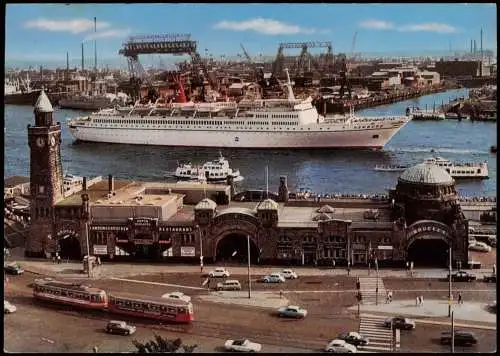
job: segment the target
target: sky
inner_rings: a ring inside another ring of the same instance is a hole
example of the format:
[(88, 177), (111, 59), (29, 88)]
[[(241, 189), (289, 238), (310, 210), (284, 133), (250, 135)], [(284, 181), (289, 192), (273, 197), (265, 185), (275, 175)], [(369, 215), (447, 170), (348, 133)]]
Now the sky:
[[(153, 34), (188, 33), (198, 42), (198, 52), (203, 56), (206, 49), (217, 58), (224, 54), (229, 57), (241, 52), (241, 43), (253, 57), (260, 53), (274, 57), (281, 42), (332, 41), (334, 53), (390, 53), (394, 54), (440, 52), (469, 50), (471, 39), (476, 39), (479, 48), (481, 27), (483, 31), (483, 48), (496, 50), (496, 4), (265, 4), (33, 4), (8, 4), (6, 10), (5, 52), (6, 64), (23, 63), (45, 64), (57, 62), (65, 65), (68, 51), (72, 67), (81, 63), (81, 42), (85, 43), (85, 55), (87, 66), (93, 65), (94, 39), (96, 40), (100, 66), (109, 63), (127, 62), (117, 53), (128, 36)], [(300, 50), (287, 50), (285, 54), (298, 54)], [(97, 17), (97, 31), (94, 35), (94, 17)], [(160, 56), (150, 56), (149, 60), (160, 61)], [(317, 54), (325, 49), (317, 49)]]

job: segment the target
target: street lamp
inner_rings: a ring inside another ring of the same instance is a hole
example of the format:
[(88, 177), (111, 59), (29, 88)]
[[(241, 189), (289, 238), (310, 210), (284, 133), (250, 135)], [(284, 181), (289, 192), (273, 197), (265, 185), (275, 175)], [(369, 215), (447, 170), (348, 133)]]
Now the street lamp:
[(248, 234), (247, 236), (247, 247), (248, 257), (247, 255), (248, 261), (248, 297), (250, 300), (251, 296), (251, 273), (250, 269), (251, 265), (250, 258), (250, 238)]
[(449, 293), (448, 313), (448, 317), (451, 317), (452, 313), (451, 311), (452, 295), (452, 254), (451, 243), (448, 251), (449, 257)]
[(378, 260), (376, 257), (375, 261), (376, 273), (376, 305), (378, 305), (378, 301), (379, 281), (379, 273), (378, 264)]
[(197, 231), (200, 242), (200, 270), (202, 274), (203, 272), (203, 241), (202, 234), (201, 234), (199, 225), (196, 225), (195, 227)]

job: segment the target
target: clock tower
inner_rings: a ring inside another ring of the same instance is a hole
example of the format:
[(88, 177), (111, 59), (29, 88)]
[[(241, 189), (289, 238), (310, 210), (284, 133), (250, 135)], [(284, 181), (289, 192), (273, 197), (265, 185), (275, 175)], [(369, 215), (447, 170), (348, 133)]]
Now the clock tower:
[(35, 119), (35, 126), (28, 125), (28, 142), (30, 149), (30, 184), (31, 206), (30, 213), (31, 217), (30, 232), (26, 242), (26, 255), (31, 256), (43, 255), (49, 244), (48, 240), (53, 237), (54, 217), (54, 208), (57, 201), (63, 198), (63, 176), (60, 152), (61, 136), (61, 124), (53, 122), (53, 107), (43, 89), (36, 102), (34, 111)]

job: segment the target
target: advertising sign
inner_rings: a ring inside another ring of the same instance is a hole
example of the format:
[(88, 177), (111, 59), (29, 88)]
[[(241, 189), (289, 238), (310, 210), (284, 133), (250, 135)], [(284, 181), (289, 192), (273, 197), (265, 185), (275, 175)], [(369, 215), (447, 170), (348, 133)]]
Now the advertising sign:
[(94, 245), (93, 247), (93, 251), (94, 255), (107, 255), (107, 245)]
[(181, 249), (181, 256), (184, 257), (194, 257), (195, 255), (195, 247), (188, 247), (182, 246)]

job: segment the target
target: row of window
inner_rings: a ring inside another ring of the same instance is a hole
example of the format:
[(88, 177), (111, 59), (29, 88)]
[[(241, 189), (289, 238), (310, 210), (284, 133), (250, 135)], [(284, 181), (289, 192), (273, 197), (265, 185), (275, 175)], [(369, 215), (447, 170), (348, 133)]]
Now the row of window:
[[(326, 241), (333, 243), (346, 243), (347, 239), (343, 236), (337, 236), (333, 235), (327, 237)], [(351, 238), (351, 243), (356, 243), (363, 244), (370, 240), (370, 239), (365, 236), (356, 235)], [(313, 243), (317, 240), (312, 236), (306, 236), (301, 239), (305, 243)], [(291, 242), (292, 238), (285, 235), (279, 236), (279, 242)], [(379, 240), (379, 243), (384, 244), (391, 242), (391, 237), (384, 237)]]
[(49, 288), (40, 286), (35, 286), (35, 291), (37, 292), (49, 294), (76, 299), (95, 302), (104, 302), (104, 296), (100, 295), (94, 295), (86, 293), (77, 292), (60, 289)]
[(110, 302), (119, 307), (126, 308), (131, 308), (142, 311), (147, 311), (158, 312), (168, 314), (186, 313), (186, 308), (184, 307), (168, 306), (159, 304), (138, 302), (134, 301), (115, 299), (117, 298), (110, 298)]

